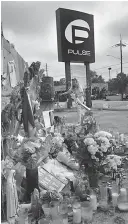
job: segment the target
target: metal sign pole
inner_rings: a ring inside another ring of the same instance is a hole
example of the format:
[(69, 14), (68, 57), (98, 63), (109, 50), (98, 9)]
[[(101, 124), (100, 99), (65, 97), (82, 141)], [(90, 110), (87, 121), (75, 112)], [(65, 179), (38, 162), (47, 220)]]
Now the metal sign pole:
[(90, 108), (92, 107), (91, 94), (91, 83), (90, 68), (90, 64), (86, 62), (84, 62), (84, 64), (86, 68), (86, 81), (87, 85), (86, 94), (86, 106)]
[[(70, 66), (70, 62), (65, 62), (65, 71), (66, 85), (66, 91), (68, 91), (71, 86), (71, 73)], [(70, 94), (68, 98), (67, 108), (71, 109), (70, 108), (72, 107), (72, 100)]]

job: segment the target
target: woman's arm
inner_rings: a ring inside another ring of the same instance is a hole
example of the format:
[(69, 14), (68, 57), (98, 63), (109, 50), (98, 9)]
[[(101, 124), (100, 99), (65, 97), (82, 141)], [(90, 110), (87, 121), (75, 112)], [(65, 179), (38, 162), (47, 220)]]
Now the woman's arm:
[(89, 108), (84, 104), (77, 98), (75, 99), (76, 103), (80, 105), (88, 111), (92, 110)]
[(72, 90), (71, 87), (69, 90), (61, 94), (60, 95), (60, 96), (64, 95), (71, 94)]

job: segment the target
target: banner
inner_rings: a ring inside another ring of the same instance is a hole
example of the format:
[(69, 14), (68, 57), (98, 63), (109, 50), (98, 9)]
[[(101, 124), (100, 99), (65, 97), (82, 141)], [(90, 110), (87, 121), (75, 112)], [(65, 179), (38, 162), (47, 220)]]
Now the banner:
[(11, 87), (15, 87), (17, 84), (16, 73), (15, 62), (13, 61), (9, 61), (8, 64), (10, 79)]

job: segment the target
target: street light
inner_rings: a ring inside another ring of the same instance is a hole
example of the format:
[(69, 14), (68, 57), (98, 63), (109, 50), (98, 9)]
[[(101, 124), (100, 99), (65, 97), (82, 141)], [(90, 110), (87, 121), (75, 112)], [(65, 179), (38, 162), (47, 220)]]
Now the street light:
[(110, 75), (111, 67), (108, 68), (109, 72), (109, 82), (111, 77)]

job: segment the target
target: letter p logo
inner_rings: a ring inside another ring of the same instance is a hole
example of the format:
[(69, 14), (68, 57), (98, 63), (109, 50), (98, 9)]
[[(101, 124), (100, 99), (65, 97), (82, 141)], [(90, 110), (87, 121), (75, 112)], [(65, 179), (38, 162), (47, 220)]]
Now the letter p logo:
[(84, 42), (86, 38), (87, 40), (88, 36), (89, 38), (90, 28), (87, 22), (83, 20), (75, 20), (69, 24), (68, 25), (66, 28), (65, 32), (65, 36), (67, 40), (71, 43), (76, 44), (80, 44)]

